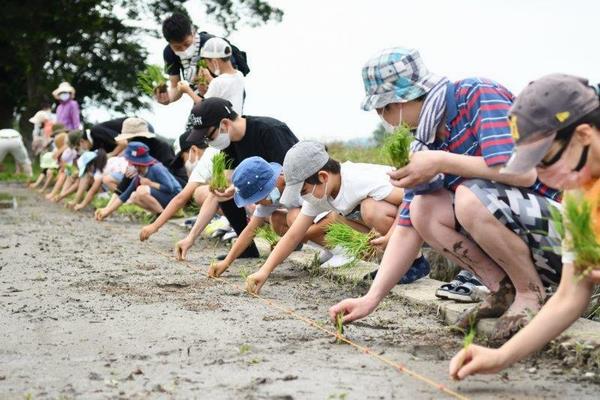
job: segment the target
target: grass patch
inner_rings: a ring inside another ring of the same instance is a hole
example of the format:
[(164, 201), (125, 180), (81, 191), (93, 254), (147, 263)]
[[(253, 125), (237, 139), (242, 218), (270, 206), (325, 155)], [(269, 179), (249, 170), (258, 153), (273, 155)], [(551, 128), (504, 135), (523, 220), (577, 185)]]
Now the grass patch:
[(362, 233), (345, 224), (339, 223), (333, 223), (327, 228), (327, 232), (325, 236), (325, 243), (331, 248), (338, 246), (342, 247), (348, 254), (358, 260), (370, 261), (376, 257), (376, 250), (369, 242), (375, 237), (375, 233)]
[[(153, 222), (155, 216), (151, 213), (136, 205), (132, 204), (122, 204), (115, 212), (115, 214), (126, 217), (132, 221), (140, 222), (144, 224), (148, 224)], [(96, 209), (103, 208), (107, 206), (110, 200), (104, 197), (100, 197), (96, 196), (93, 200), (91, 204)]]
[(394, 132), (384, 138), (381, 150), (384, 158), (388, 163), (397, 168), (401, 168), (405, 166), (409, 163), (410, 145), (414, 139), (414, 138), (410, 131), (410, 127), (403, 122), (399, 127), (394, 130)]
[(144, 71), (138, 73), (137, 78), (138, 87), (146, 94), (150, 96), (153, 96), (156, 89), (161, 93), (167, 91), (166, 79), (163, 68), (158, 65), (148, 65)]
[(226, 153), (220, 152), (213, 157), (212, 162), (212, 175), (210, 183), (210, 189), (222, 192), (229, 186), (228, 181), (225, 175), (225, 172), (231, 164), (232, 161), (228, 160)]
[(327, 143), (327, 148), (328, 152), (332, 158), (340, 162), (350, 161), (360, 163), (369, 163), (385, 165), (387, 162), (380, 149), (375, 147), (353, 147), (347, 146), (340, 142)]
[(0, 182), (15, 182), (24, 183), (29, 181), (33, 181), (37, 178), (40, 173), (39, 162), (36, 160), (32, 160), (33, 177), (31, 178), (26, 175), (22, 173), (16, 174), (16, 163), (14, 159), (11, 154), (7, 154), (5, 158), (1, 164), (2, 169), (0, 171)]
[(575, 268), (576, 279), (581, 279), (600, 266), (600, 246), (596, 240), (592, 222), (592, 204), (581, 195), (573, 194), (567, 194), (564, 199), (563, 203), (563, 214), (557, 208), (551, 208), (551, 217), (557, 230), (564, 239), (575, 254), (574, 270)]

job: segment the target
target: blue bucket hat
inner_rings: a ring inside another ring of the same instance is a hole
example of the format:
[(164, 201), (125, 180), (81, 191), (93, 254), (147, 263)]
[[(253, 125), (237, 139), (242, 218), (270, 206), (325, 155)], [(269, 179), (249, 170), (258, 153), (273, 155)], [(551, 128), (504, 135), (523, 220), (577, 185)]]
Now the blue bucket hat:
[(418, 50), (396, 47), (384, 50), (374, 57), (367, 61), (362, 70), (362, 76), (366, 92), (366, 96), (362, 103), (362, 109), (368, 111), (386, 106), (391, 103), (404, 103), (415, 99), (429, 92), (442, 78), (430, 73), (424, 64)]
[(156, 163), (156, 159), (149, 155), (149, 147), (143, 143), (134, 141), (131, 142), (129, 142), (125, 150), (124, 156), (128, 160), (130, 164), (135, 165), (148, 166)]
[(79, 173), (79, 177), (81, 178), (85, 173), (85, 171), (89, 163), (93, 161), (97, 156), (97, 152), (93, 151), (86, 151), (78, 158), (77, 162), (77, 166)]
[(260, 157), (256, 156), (243, 160), (233, 172), (232, 181), (236, 189), (234, 196), (234, 201), (238, 207), (243, 207), (250, 204), (253, 204), (266, 198), (275, 187), (277, 179), (281, 172), (282, 166), (276, 163), (269, 163)]

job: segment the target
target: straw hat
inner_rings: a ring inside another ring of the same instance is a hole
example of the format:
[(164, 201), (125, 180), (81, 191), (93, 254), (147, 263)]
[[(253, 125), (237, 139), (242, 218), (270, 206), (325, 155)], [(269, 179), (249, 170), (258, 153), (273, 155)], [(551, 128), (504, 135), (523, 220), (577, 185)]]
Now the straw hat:
[(75, 89), (67, 82), (61, 82), (58, 87), (58, 88), (53, 91), (52, 94), (56, 99), (60, 93), (66, 92), (71, 93), (73, 97), (75, 94)]
[(147, 123), (143, 119), (135, 117), (131, 117), (124, 120), (121, 131), (121, 134), (115, 137), (115, 141), (129, 140), (136, 137), (154, 138), (156, 135), (153, 133), (149, 132)]

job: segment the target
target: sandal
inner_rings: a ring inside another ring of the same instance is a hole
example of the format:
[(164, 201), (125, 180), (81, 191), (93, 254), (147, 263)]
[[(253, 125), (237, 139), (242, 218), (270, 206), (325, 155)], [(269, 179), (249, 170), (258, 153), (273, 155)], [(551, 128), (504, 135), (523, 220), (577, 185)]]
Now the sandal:
[(451, 282), (441, 285), (436, 291), (435, 296), (442, 299), (448, 299), (450, 293), (473, 277), (473, 275), (470, 271), (462, 270)]
[(490, 294), (489, 289), (482, 284), (474, 275), (473, 277), (461, 285), (458, 286), (448, 292), (448, 299), (454, 300), (458, 302), (465, 303), (472, 303), (482, 301), (486, 296)]

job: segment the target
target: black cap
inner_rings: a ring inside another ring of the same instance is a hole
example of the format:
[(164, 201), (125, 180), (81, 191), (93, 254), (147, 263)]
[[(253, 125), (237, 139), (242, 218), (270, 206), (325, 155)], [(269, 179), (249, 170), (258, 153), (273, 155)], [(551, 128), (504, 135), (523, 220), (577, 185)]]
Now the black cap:
[(187, 151), (192, 147), (192, 143), (188, 142), (187, 138), (190, 132), (189, 130), (179, 136), (178, 141), (178, 146), (174, 146), (177, 151), (173, 160), (170, 165), (172, 167), (176, 169), (183, 167), (183, 161), (181, 158), (181, 153)]
[(232, 104), (227, 100), (215, 97), (205, 99), (194, 106), (192, 109), (190, 118), (192, 122), (192, 129), (187, 141), (193, 144), (206, 141), (206, 136), (209, 128), (218, 126), (223, 119), (232, 118), (237, 114), (233, 110)]

